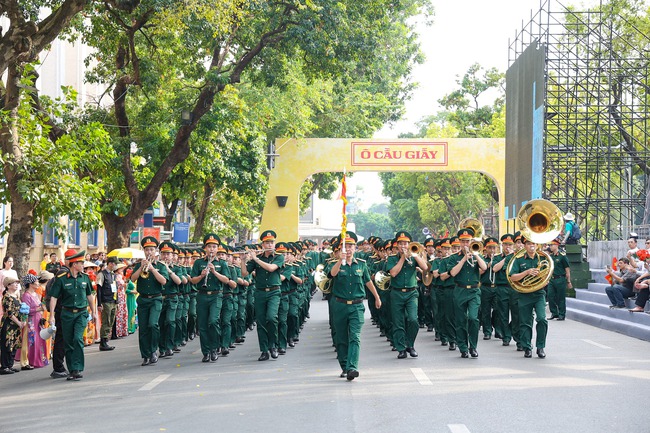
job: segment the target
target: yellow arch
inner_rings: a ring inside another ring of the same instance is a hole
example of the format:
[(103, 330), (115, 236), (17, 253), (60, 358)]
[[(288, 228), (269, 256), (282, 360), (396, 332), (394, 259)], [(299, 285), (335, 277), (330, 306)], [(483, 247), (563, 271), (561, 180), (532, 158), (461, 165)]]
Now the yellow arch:
[[(481, 138), (471, 139), (399, 139), (387, 140), (365, 139), (336, 139), (320, 138), (316, 139), (281, 139), (276, 141), (276, 166), (270, 173), (268, 190), (260, 230), (272, 229), (276, 231), (279, 239), (285, 241), (298, 239), (299, 212), (299, 196), (302, 183), (312, 174), (320, 172), (357, 172), (361, 171), (380, 172), (390, 171), (437, 172), (471, 171), (484, 173), (493, 179), (498, 189), (499, 197), (500, 232), (504, 233), (505, 140)], [(278, 197), (286, 197), (285, 206), (280, 206)]]

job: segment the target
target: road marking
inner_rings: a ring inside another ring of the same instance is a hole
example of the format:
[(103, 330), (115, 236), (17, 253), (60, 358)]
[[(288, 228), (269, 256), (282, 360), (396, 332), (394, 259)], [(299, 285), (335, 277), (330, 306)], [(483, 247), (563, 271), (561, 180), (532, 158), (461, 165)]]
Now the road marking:
[(453, 433), (470, 433), (470, 430), (463, 424), (449, 424), (448, 426), (449, 430)]
[(157, 377), (150, 382), (139, 389), (139, 391), (146, 391), (151, 390), (168, 378), (172, 375), (168, 374), (164, 374)]
[(612, 349), (611, 347), (598, 343), (588, 339), (581, 340), (587, 343), (603, 349)]
[(421, 368), (411, 368), (412, 373), (421, 385), (433, 385), (433, 384)]

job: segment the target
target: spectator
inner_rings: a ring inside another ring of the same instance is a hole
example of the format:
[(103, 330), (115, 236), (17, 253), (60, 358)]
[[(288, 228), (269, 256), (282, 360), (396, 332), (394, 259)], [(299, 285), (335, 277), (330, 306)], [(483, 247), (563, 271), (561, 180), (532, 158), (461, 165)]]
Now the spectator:
[[(635, 302), (635, 307), (629, 310), (631, 312), (642, 312), (645, 310), (645, 306), (650, 296), (650, 252), (647, 250), (639, 250), (638, 253), (639, 261), (643, 263), (645, 270), (645, 272), (635, 281), (634, 290), (638, 292)], [(646, 245), (650, 246), (650, 241), (646, 239)]]
[(43, 255), (43, 259), (40, 264), (40, 269), (41, 271), (45, 271), (46, 269), (46, 267), (49, 261), (49, 255), (48, 253), (44, 253)]
[(22, 296), (22, 302), (29, 306), (29, 312), (27, 318), (26, 325), (22, 330), (22, 340), (21, 347), (16, 354), (16, 359), (20, 361), (21, 366), (21, 370), (30, 370), (43, 367), (48, 364), (48, 360), (46, 356), (46, 342), (40, 336), (42, 314), (45, 309), (40, 297), (36, 291), (39, 287), (38, 277), (31, 274), (27, 274), (23, 277), (21, 282), (25, 291)]
[[(3, 260), (3, 265), (0, 271), (0, 298), (1, 300), (4, 290), (5, 286), (3, 283), (4, 278), (8, 277), (12, 277), (14, 279), (18, 280), (17, 274), (13, 267), (14, 262), (13, 257), (9, 256), (5, 256)], [(0, 318), (3, 313), (3, 308), (0, 302)]]
[(631, 233), (629, 238), (628, 239), (628, 245), (629, 249), (626, 254), (626, 257), (632, 256), (636, 257), (636, 254), (639, 249), (637, 245), (637, 241), (638, 237), (637, 238), (636, 233)]
[(612, 304), (611, 308), (619, 309), (626, 308), (624, 299), (633, 296), (634, 292), (633, 288), (635, 281), (638, 277), (634, 268), (630, 264), (629, 260), (626, 258), (620, 258), (618, 261), (618, 266), (620, 270), (620, 275), (617, 275), (608, 265), (606, 268), (607, 272), (616, 283), (607, 288), (606, 289), (606, 293)]
[(564, 234), (565, 244), (572, 245), (577, 245), (579, 238), (574, 236), (574, 228), (576, 225), (575, 218), (572, 213), (568, 212), (568, 213), (564, 215), (565, 225)]
[(118, 339), (128, 335), (128, 319), (129, 321), (127, 304), (126, 285), (124, 274), (124, 270), (127, 266), (123, 263), (119, 263), (116, 267), (115, 272), (117, 287), (117, 305), (115, 319), (115, 323), (113, 327), (114, 334)]
[(4, 278), (3, 283), (6, 290), (2, 298), (2, 305), (5, 312), (0, 318), (0, 375), (6, 375), (21, 371), (13, 367), (16, 350), (20, 347), (21, 342), (20, 337), (20, 333), (25, 324), (20, 318), (19, 312), (21, 304), (19, 297), (19, 288), (18, 279), (10, 276)]
[(50, 256), (50, 261), (46, 266), (45, 270), (56, 275), (57, 275), (59, 270), (61, 266), (62, 265), (58, 262), (56, 253), (51, 253)]

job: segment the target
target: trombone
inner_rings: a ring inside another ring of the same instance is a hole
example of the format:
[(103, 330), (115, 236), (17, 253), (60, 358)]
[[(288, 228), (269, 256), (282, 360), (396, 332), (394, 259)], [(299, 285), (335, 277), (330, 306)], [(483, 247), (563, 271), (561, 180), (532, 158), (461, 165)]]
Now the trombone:
[(150, 255), (145, 258), (145, 261), (147, 264), (146, 268), (143, 267), (143, 271), (142, 269), (140, 276), (144, 279), (147, 279), (149, 276), (149, 271), (150, 267), (154, 265), (155, 261), (155, 256), (151, 255)]

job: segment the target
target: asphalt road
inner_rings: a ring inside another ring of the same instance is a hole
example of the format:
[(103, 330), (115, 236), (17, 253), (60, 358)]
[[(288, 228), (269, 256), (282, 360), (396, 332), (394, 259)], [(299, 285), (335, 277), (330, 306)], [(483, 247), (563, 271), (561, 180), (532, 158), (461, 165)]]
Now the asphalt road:
[(260, 363), (255, 331), (249, 332), (245, 343), (215, 363), (202, 364), (198, 340), (192, 341), (171, 359), (161, 359), (156, 366), (141, 367), (136, 335), (112, 342), (117, 350), (100, 353), (97, 345), (87, 348), (84, 379), (77, 382), (49, 378), (51, 367), (0, 377), (0, 433), (33, 432), (53, 433), (64, 432), (302, 432), (317, 433), (370, 432), (449, 432), (453, 433), (504, 432), (603, 432), (650, 433), (650, 418), (647, 413), (650, 384), (650, 343), (568, 320), (550, 322), (545, 359), (526, 359), (512, 345), (504, 348), (499, 340), (479, 341), (478, 359), (461, 359), (458, 351), (452, 352), (435, 342), (433, 334), (422, 329), (416, 342), (419, 357), (399, 361), (368, 318), (363, 328), (359, 379), (349, 382), (338, 377), (340, 372), (331, 343), (327, 323), (327, 307), (318, 294), (312, 302), (311, 315), (296, 347), (277, 359)]

